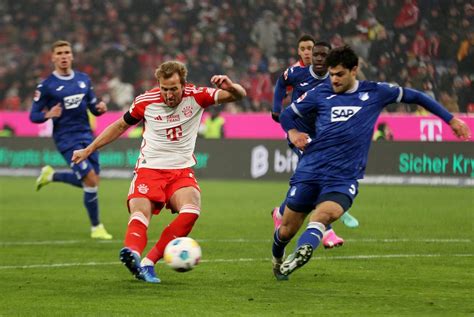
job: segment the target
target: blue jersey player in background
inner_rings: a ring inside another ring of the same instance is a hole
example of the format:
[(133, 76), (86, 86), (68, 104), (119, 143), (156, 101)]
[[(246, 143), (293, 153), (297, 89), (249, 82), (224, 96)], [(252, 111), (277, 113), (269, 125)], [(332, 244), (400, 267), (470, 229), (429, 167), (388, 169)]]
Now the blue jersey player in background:
[(112, 237), (106, 230), (99, 220), (98, 189), (100, 168), (98, 152), (94, 153), (89, 159), (78, 165), (71, 163), (71, 159), (73, 151), (87, 146), (94, 140), (88, 117), (88, 110), (97, 117), (107, 111), (107, 105), (103, 102), (97, 102), (90, 79), (86, 74), (72, 70), (73, 55), (70, 43), (66, 41), (57, 41), (52, 46), (52, 61), (54, 65), (54, 72), (37, 86), (30, 115), (30, 120), (35, 123), (41, 123), (53, 119), (53, 138), (57, 148), (71, 168), (72, 172), (57, 172), (50, 166), (43, 167), (41, 173), (36, 182), (36, 190), (40, 189), (51, 182), (63, 182), (83, 189), (84, 193), (83, 199), (91, 224), (91, 238), (100, 239), (112, 239)]
[[(278, 122), (282, 107), (282, 103), (286, 90), (287, 85), (293, 87), (292, 102), (296, 101), (299, 97), (309, 90), (323, 83), (330, 83), (329, 76), (325, 62), (327, 56), (331, 48), (330, 44), (323, 41), (319, 41), (314, 43), (312, 50), (312, 61), (311, 65), (303, 67), (299, 65), (295, 65), (289, 68), (280, 76), (275, 87), (274, 100), (272, 112), (272, 118)], [(309, 115), (299, 119), (295, 122), (297, 130), (308, 133), (309, 137), (314, 137), (314, 131), (315, 115)], [(343, 246), (344, 240), (336, 235), (333, 229), (329, 226), (326, 231), (322, 241), (325, 248)], [(275, 229), (280, 225), (286, 203), (286, 199), (280, 207), (276, 207), (272, 212)], [(347, 211), (341, 219), (346, 226), (351, 227), (358, 227), (358, 221), (352, 216)], [(290, 148), (301, 158), (301, 151), (288, 141)]]
[[(403, 102), (422, 106), (445, 121), (460, 139), (470, 139), (469, 127), (462, 121), (456, 118), (430, 97), (419, 91), (383, 83), (356, 80), (358, 65), (358, 57), (350, 47), (346, 46), (331, 51), (326, 60), (330, 76), (331, 84), (323, 84), (307, 92), (283, 111), (280, 117), (281, 124), (289, 136), (290, 141), (298, 148), (304, 151), (291, 181), (287, 196), (287, 201), (281, 225), (275, 232), (272, 251), (274, 259), (282, 259), (285, 247), (299, 230), (308, 214), (310, 218), (306, 229), (298, 239), (295, 252), (289, 255), (281, 264), (280, 269), (281, 276), (287, 276), (310, 260), (313, 250), (317, 248), (327, 225), (337, 220), (352, 204), (358, 192), (358, 180), (363, 178), (375, 123), (379, 115), (386, 105), (396, 102)], [(315, 136), (297, 130), (297, 122), (299, 118), (316, 114)]]

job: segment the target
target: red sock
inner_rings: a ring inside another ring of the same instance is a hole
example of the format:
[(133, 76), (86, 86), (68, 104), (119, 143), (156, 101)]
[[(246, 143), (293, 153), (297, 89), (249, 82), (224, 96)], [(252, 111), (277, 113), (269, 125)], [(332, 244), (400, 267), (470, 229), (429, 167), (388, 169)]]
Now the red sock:
[(124, 242), (125, 246), (141, 254), (143, 251), (147, 243), (147, 229), (148, 221), (143, 214), (139, 213), (134, 213), (131, 217), (128, 226)]
[(178, 237), (183, 237), (188, 235), (191, 231), (195, 222), (200, 215), (196, 213), (181, 212), (174, 221), (169, 224), (163, 231), (161, 235), (159, 240), (146, 256), (149, 259), (155, 263), (159, 261), (163, 256), (166, 245), (172, 240)]

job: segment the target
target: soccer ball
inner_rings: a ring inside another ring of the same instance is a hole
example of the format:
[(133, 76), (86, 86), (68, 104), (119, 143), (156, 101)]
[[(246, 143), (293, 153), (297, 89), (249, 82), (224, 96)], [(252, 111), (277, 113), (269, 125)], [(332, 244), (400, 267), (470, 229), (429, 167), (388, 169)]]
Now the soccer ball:
[(187, 237), (179, 237), (169, 242), (166, 247), (164, 253), (164, 259), (167, 264), (173, 269), (178, 272), (186, 272), (191, 270), (199, 263), (201, 256), (201, 249), (198, 243), (194, 239)]

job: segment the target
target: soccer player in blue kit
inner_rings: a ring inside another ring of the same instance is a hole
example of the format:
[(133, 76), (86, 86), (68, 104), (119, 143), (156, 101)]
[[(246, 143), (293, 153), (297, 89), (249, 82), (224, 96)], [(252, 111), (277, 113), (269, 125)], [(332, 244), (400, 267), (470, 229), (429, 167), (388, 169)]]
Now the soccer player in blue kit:
[(98, 189), (100, 168), (99, 163), (99, 155), (97, 151), (85, 161), (78, 165), (71, 163), (72, 151), (88, 146), (93, 140), (93, 135), (89, 122), (87, 110), (97, 116), (107, 111), (107, 105), (103, 102), (98, 103), (89, 77), (85, 74), (72, 69), (73, 55), (71, 45), (68, 41), (57, 41), (51, 46), (54, 69), (52, 74), (37, 86), (30, 115), (30, 120), (35, 123), (41, 123), (53, 119), (53, 136), (56, 147), (73, 170), (69, 172), (57, 172), (50, 166), (43, 167), (36, 183), (37, 190), (52, 182), (61, 182), (82, 188), (84, 192), (83, 201), (88, 213), (91, 224), (91, 238), (111, 240), (113, 236), (109, 234), (99, 220)]
[[(289, 68), (280, 76), (275, 87), (274, 100), (272, 111), (272, 118), (279, 123), (279, 115), (282, 108), (282, 104), (286, 91), (286, 87), (289, 86), (293, 88), (291, 100), (294, 102), (307, 91), (315, 87), (320, 84), (330, 82), (325, 60), (331, 48), (330, 44), (324, 41), (314, 42), (312, 49), (312, 63), (308, 66), (303, 67), (299, 65), (295, 65)], [(337, 235), (329, 224), (325, 232), (323, 239), (323, 245), (327, 248), (342, 246), (345, 241)], [(296, 124), (299, 131), (307, 132), (312, 137), (314, 137), (314, 126), (315, 116), (308, 116), (297, 120)], [(286, 203), (286, 199), (280, 206), (275, 208), (272, 214), (273, 216), (275, 231), (280, 224)], [(352, 216), (347, 211), (341, 219), (346, 226), (351, 227), (358, 227), (358, 221)], [(289, 147), (296, 153), (299, 159), (302, 152), (289, 141)]]
[[(451, 114), (437, 102), (422, 92), (385, 83), (356, 80), (358, 65), (358, 57), (349, 46), (332, 49), (326, 59), (331, 83), (319, 85), (306, 93), (284, 110), (280, 117), (281, 125), (288, 134), (290, 141), (304, 152), (290, 182), (281, 226), (275, 232), (272, 250), (274, 263), (280, 263), (280, 274), (274, 273), (278, 280), (284, 280), (295, 270), (306, 264), (319, 244), (327, 225), (337, 220), (352, 204), (358, 192), (358, 179), (363, 178), (375, 123), (380, 113), (386, 105), (397, 102), (402, 102), (420, 105), (439, 117), (449, 125), (456, 136), (467, 140), (471, 136), (469, 128), (464, 122)], [(298, 119), (307, 116), (316, 116), (315, 137), (305, 132), (298, 131), (297, 123)], [(310, 218), (306, 229), (299, 237), (295, 251), (283, 261), (285, 247), (296, 234), (309, 214)]]

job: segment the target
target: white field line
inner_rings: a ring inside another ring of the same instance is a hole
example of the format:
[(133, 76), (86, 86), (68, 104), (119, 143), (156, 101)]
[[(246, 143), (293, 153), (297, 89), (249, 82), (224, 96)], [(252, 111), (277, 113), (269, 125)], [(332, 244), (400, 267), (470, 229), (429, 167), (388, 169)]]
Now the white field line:
[[(425, 238), (421, 239), (345, 239), (345, 242), (350, 243), (406, 243), (410, 242), (425, 243), (471, 243), (472, 239), (446, 239)], [(118, 243), (123, 243), (123, 240), (104, 240), (100, 241), (84, 240), (47, 240), (43, 241), (8, 241), (0, 242), (0, 247), (14, 246), (52, 245), (66, 245), (70, 244), (93, 243), (95, 242), (103, 244)], [(271, 239), (196, 239), (200, 243), (216, 242), (219, 243), (270, 243)]]
[[(446, 257), (473, 257), (474, 254), (388, 254), (386, 255), (365, 255), (343, 256), (322, 256), (324, 257), (316, 256), (312, 258), (315, 260), (362, 260), (381, 259), (404, 258), (423, 258)], [(98, 266), (117, 265), (122, 263), (116, 261), (114, 262), (96, 262), (74, 263), (64, 263), (42, 264), (24, 265), (4, 266), (0, 266), (0, 270), (17, 269), (57, 268), (83, 266)], [(240, 258), (236, 259), (219, 259), (201, 260), (201, 263), (228, 263), (251, 262), (270, 262), (270, 258)], [(163, 262), (159, 262), (159, 264), (163, 264)]]

